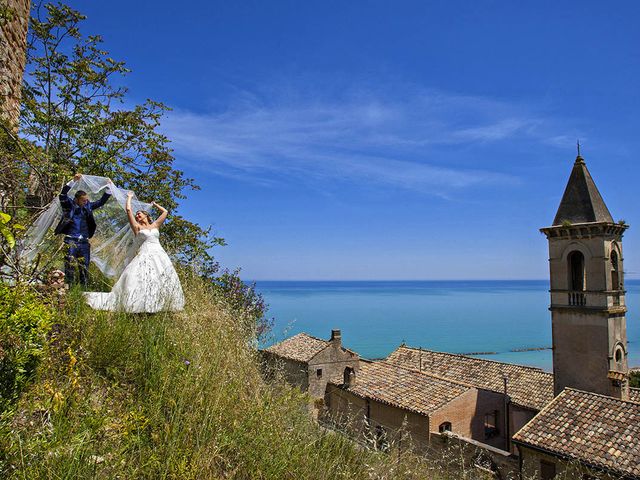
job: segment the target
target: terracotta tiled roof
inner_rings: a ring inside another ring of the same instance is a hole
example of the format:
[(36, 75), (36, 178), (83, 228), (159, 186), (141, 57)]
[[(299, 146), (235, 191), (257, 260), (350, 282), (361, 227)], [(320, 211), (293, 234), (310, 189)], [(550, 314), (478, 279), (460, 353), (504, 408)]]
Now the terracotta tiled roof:
[(329, 342), (309, 335), (305, 333), (300, 333), (268, 348), (264, 350), (284, 358), (304, 362), (308, 362), (317, 354), (329, 345)]
[[(537, 368), (499, 362), (461, 355), (424, 350), (404, 346), (400, 347), (390, 354), (387, 361), (456, 381), (467, 383), (476, 387), (501, 393), (504, 391), (503, 374), (508, 377), (508, 393), (513, 403), (526, 408), (540, 410), (553, 399), (553, 375)], [(422, 365), (420, 370), (420, 358)]]
[(425, 415), (431, 413), (473, 387), (471, 386), (438, 378), (383, 361), (361, 361), (354, 385), (342, 388), (362, 398), (369, 398), (390, 405)]
[(630, 400), (637, 403), (640, 403), (640, 388), (630, 388), (629, 392)]
[(516, 442), (583, 462), (588, 465), (603, 468), (631, 478), (640, 478), (640, 404), (621, 400), (606, 396), (567, 388), (517, 433), (512, 439)]

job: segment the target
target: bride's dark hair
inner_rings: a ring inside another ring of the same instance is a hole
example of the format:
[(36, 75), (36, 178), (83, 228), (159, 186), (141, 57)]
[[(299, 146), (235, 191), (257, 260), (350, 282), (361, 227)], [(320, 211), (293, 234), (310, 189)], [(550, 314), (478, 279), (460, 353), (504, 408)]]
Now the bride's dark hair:
[(138, 210), (136, 213), (137, 216), (137, 213), (141, 213), (146, 216), (148, 223), (151, 224), (153, 223), (153, 220), (151, 216), (147, 211), (143, 210)]

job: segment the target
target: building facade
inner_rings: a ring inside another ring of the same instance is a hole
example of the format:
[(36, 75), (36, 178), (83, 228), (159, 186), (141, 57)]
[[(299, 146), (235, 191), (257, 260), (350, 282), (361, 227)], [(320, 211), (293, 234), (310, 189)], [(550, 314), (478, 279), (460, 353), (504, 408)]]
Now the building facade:
[(510, 443), (510, 437), (522, 427), (553, 399), (553, 375), (538, 368), (493, 361), (474, 357), (409, 347), (403, 344), (388, 356), (387, 361), (423, 372), (451, 380), (465, 383), (498, 396), (501, 400), (499, 407), (494, 411), (478, 403), (475, 410), (476, 422), (481, 422), (486, 426), (487, 434), (484, 438), (477, 434), (471, 438), (508, 451), (514, 451)]
[(314, 337), (305, 333), (301, 333), (272, 346), (262, 351), (267, 369), (271, 371), (277, 370), (282, 372), (287, 382), (300, 388), (309, 394), (312, 399), (322, 402), (324, 398), (327, 382), (333, 381), (342, 383), (357, 371), (359, 367), (359, 355), (343, 347), (341, 334), (340, 330), (332, 330), (330, 340), (325, 340)]

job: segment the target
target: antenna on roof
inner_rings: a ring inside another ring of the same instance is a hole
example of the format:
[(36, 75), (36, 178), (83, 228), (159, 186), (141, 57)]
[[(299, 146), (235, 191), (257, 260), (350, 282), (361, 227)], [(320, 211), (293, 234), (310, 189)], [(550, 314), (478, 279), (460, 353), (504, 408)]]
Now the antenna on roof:
[(580, 147), (581, 146), (578, 138), (577, 140), (577, 156), (579, 157), (581, 156)]

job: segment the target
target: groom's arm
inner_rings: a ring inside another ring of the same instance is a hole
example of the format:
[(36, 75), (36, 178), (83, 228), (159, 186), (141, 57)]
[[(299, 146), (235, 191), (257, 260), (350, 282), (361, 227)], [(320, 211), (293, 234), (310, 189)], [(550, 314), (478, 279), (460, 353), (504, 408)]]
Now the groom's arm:
[(71, 209), (73, 201), (67, 194), (74, 184), (81, 179), (82, 175), (80, 173), (76, 173), (71, 181), (64, 185), (59, 196), (59, 199), (62, 207), (67, 209)]
[(101, 207), (108, 201), (112, 194), (105, 192), (99, 200), (95, 202), (91, 202), (91, 210), (95, 210)]
[(106, 189), (102, 196), (99, 200), (95, 202), (91, 202), (90, 206), (92, 210), (94, 210), (100, 208), (108, 201), (112, 194), (111, 191), (111, 187), (113, 187), (113, 182), (109, 179), (108, 178), (108, 183), (106, 187)]
[(75, 182), (73, 180), (64, 185), (59, 195), (59, 197), (60, 203), (63, 208), (71, 208), (72, 204), (72, 199), (67, 195), (69, 191)]

